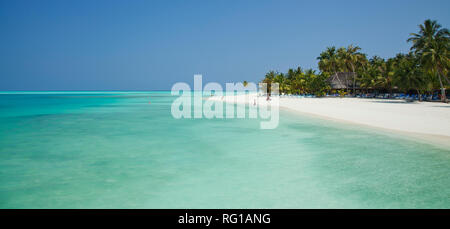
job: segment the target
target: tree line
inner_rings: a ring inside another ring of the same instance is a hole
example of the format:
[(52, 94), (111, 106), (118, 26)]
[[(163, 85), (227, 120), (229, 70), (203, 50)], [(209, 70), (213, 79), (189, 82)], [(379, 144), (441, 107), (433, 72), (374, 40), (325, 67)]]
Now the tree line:
[[(418, 93), (420, 101), (421, 95), (434, 93), (440, 90), (441, 101), (447, 102), (445, 89), (450, 85), (449, 77), (450, 49), (450, 31), (433, 20), (427, 20), (419, 26), (419, 31), (411, 34), (407, 42), (412, 44), (410, 52), (405, 54), (399, 53), (394, 57), (386, 59), (376, 56), (368, 58), (366, 54), (361, 52), (361, 48), (353, 45), (339, 48), (329, 47), (317, 57), (319, 73), (312, 69), (290, 69), (285, 73), (269, 71), (261, 82), (267, 83), (270, 89), (271, 83), (279, 83), (279, 93), (292, 94), (313, 94), (317, 96), (323, 96), (331, 92), (356, 96), (357, 93), (366, 93), (370, 91), (383, 91), (392, 94), (393, 91)], [(351, 85), (345, 90), (332, 90), (329, 78), (339, 73), (352, 73)]]

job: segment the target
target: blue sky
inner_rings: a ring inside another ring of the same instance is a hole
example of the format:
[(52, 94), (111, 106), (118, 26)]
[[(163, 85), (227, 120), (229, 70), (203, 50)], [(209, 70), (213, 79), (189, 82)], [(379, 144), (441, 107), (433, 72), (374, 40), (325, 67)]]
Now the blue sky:
[(406, 41), (410, 32), (417, 32), (417, 25), (429, 18), (434, 19), (448, 29), (450, 22), (450, 0), (351, 1), (203, 1), (142, 1), (86, 0), (69, 1), (63, 0), (47, 1), (0, 0), (0, 90), (168, 90), (176, 82), (184, 81), (192, 84), (193, 74), (203, 74), (205, 82), (213, 81), (221, 83), (243, 81), (259, 81), (268, 70), (285, 71), (291, 67), (317, 68), (316, 56), (328, 46), (346, 46), (350, 44), (359, 45), (368, 56), (377, 55), (385, 58), (393, 56), (399, 52), (407, 52), (410, 46)]

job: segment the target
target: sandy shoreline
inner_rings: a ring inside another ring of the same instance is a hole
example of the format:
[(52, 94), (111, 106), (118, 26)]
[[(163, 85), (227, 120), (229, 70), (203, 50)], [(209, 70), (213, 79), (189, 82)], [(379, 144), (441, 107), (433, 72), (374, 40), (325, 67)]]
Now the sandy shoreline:
[[(280, 97), (279, 102), (280, 108), (285, 108), (289, 110), (311, 115), (316, 117), (329, 119), (388, 130), (401, 133), (410, 137), (425, 140), (428, 142), (442, 144), (450, 147), (450, 104), (430, 102), (415, 102), (409, 103), (402, 100), (371, 99), (351, 98), (298, 98)], [(250, 94), (247, 100), (245, 95), (230, 96), (218, 97), (211, 97), (210, 100), (220, 100), (225, 102), (246, 103), (252, 104), (256, 101), (259, 105), (267, 105), (266, 97), (257, 97), (256, 94)]]

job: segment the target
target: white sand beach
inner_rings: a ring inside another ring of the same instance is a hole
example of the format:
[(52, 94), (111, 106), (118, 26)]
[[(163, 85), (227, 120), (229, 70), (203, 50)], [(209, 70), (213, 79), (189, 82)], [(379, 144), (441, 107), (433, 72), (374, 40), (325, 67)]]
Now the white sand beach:
[[(403, 100), (373, 99), (351, 98), (296, 98), (280, 97), (279, 102), (280, 108), (284, 108), (320, 117), (342, 121), (379, 128), (410, 133), (417, 135), (427, 135), (427, 137), (433, 136), (440, 141), (450, 141), (450, 104), (435, 102), (407, 102)], [(267, 105), (266, 97), (257, 97), (256, 94), (250, 94), (248, 101), (253, 104), (255, 100), (261, 105)], [(225, 102), (233, 102), (234, 98), (230, 96), (212, 97), (208, 99), (221, 100)], [(245, 103), (246, 99), (246, 95), (237, 95), (235, 99), (237, 103)]]

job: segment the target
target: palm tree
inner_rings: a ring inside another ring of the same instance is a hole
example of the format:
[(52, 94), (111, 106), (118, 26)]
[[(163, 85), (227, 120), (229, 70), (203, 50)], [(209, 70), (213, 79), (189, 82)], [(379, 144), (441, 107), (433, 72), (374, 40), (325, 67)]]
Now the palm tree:
[(394, 59), (395, 63), (394, 78), (394, 84), (400, 89), (406, 92), (410, 90), (416, 90), (419, 96), (419, 101), (423, 100), (422, 99), (421, 95), (427, 88), (427, 84), (424, 72), (420, 66), (420, 61), (412, 52), (406, 55), (402, 54), (398, 54)]
[[(317, 57), (317, 60), (319, 60), (318, 66), (320, 71), (326, 75), (330, 76), (334, 74), (337, 75), (341, 68), (341, 61), (339, 57), (338, 52), (340, 50), (336, 50), (336, 47), (332, 46), (333, 47), (328, 47), (325, 51), (321, 53), (319, 57)], [(340, 80), (338, 76), (338, 81), (341, 81)]]
[(247, 87), (248, 83), (247, 81), (243, 81), (243, 86), (246, 87)]
[(306, 84), (305, 86), (306, 81), (305, 79), (305, 75), (300, 67), (298, 67), (294, 72), (293, 78), (290, 81), (291, 86), (290, 87), (291, 93), (296, 94), (300, 94), (305, 92)]
[(396, 62), (394, 58), (389, 58), (382, 66), (382, 72), (381, 70), (382, 76), (382, 81), (383, 87), (389, 91), (389, 95), (392, 96), (392, 91), (394, 86), (393, 84), (394, 76), (395, 72), (394, 71)]
[(386, 64), (384, 59), (377, 56), (375, 56), (370, 59), (368, 63), (362, 72), (361, 85), (362, 88), (369, 89), (378, 89), (384, 87), (385, 83), (385, 80), (383, 74), (385, 67)]
[(286, 91), (287, 87), (286, 80), (287, 82), (286, 78), (285, 78), (283, 73), (280, 73), (276, 75), (273, 80), (273, 83), (278, 83), (279, 85), (279, 91), (280, 93), (284, 93)]
[(341, 47), (338, 51), (338, 56), (339, 56), (341, 60), (342, 68), (347, 72), (352, 72), (353, 78), (353, 94), (355, 97), (356, 93), (356, 85), (357, 71), (357, 67), (362, 67), (365, 62), (367, 61), (366, 58), (365, 54), (360, 53), (361, 48), (358, 46), (349, 45), (346, 49)]
[(320, 97), (325, 95), (326, 91), (330, 89), (329, 86), (326, 81), (326, 75), (321, 74), (319, 75), (316, 74), (315, 70), (311, 69), (307, 69), (304, 74), (305, 82), (305, 88), (308, 93), (315, 94), (315, 95)]
[(318, 58), (317, 56), (317, 60), (319, 60), (318, 66), (321, 71), (327, 73), (332, 74), (336, 74), (339, 70), (339, 64), (340, 66), (338, 55), (336, 48), (333, 46), (331, 47), (327, 47), (326, 51), (322, 52)]
[(271, 85), (273, 82), (275, 78), (275, 76), (278, 74), (274, 71), (268, 71), (270, 72), (266, 73), (265, 77), (262, 82), (267, 84), (267, 91), (268, 95), (270, 95), (271, 89)]
[(295, 76), (296, 73), (294, 69), (290, 68), (287, 73), (286, 76), (286, 77), (288, 80), (292, 80)]
[(423, 25), (419, 25), (420, 30), (419, 33), (410, 33), (411, 37), (407, 41), (413, 43), (411, 50), (419, 57), (424, 68), (438, 78), (442, 94), (441, 99), (443, 102), (447, 102), (445, 91), (446, 90), (442, 81), (444, 77), (449, 85), (450, 83), (446, 75), (447, 74), (450, 61), (450, 33), (448, 29), (444, 28), (434, 20), (427, 19)]

